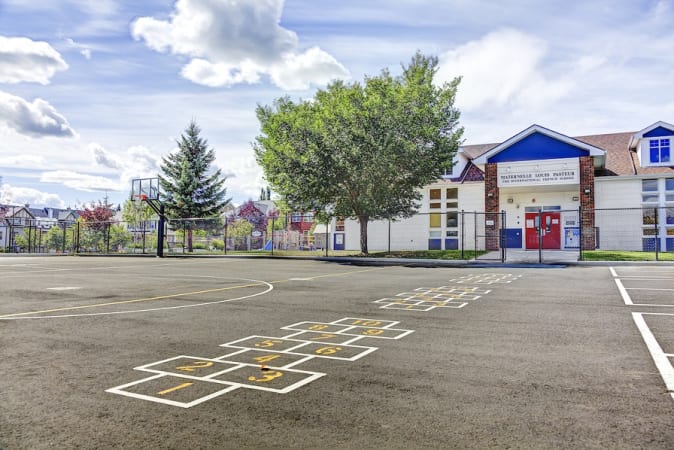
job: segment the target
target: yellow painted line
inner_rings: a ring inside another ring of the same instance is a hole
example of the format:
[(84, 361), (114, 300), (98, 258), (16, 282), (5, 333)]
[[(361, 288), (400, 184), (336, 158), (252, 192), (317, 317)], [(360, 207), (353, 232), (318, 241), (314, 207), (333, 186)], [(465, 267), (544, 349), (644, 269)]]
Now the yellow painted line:
[[(260, 283), (250, 284), (196, 291), (145, 298), (95, 304), (77, 306), (19, 313), (4, 315), (0, 315), (0, 319), (14, 317), (24, 316), (36, 314), (42, 314), (76, 310), (133, 303), (182, 297), (192, 295), (198, 295), (207, 293), (220, 292), (228, 290), (259, 286), (263, 284)], [(319, 275), (314, 277), (307, 277), (308, 280), (327, 277), (334, 277), (386, 269), (384, 268), (374, 268), (347, 272), (336, 274)], [(280, 280), (272, 281), (269, 283), (283, 283), (291, 280)]]
[(157, 395), (164, 395), (175, 391), (181, 389), (182, 389), (190, 386), (194, 384), (189, 382), (188, 383), (184, 383), (174, 387), (158, 392)]
[(128, 300), (113, 302), (95, 304), (61, 308), (12, 314), (4, 315), (0, 316), (0, 319), (5, 318), (36, 314), (59, 312), (106, 306), (118, 305), (123, 304), (149, 301), (167, 299), (193, 295), (198, 295), (206, 293), (218, 292), (235, 289), (264, 285), (260, 283), (254, 283), (250, 284), (205, 290), (174, 294), (145, 298)]

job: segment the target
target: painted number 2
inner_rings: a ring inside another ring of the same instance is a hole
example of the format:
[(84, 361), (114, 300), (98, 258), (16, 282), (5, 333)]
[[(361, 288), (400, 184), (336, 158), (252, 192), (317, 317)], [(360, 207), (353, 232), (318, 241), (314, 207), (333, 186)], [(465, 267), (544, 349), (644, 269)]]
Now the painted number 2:
[(176, 367), (177, 370), (179, 370), (188, 372), (192, 372), (198, 369), (205, 368), (213, 366), (214, 363), (210, 361), (194, 361), (188, 365)]

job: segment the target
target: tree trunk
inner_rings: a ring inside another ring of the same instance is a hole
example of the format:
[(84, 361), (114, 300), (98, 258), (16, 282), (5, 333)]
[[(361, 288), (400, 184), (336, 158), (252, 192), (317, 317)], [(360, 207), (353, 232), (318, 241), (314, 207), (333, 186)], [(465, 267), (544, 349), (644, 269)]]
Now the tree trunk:
[(368, 247), (367, 240), (368, 234), (367, 229), (368, 225), (369, 217), (368, 215), (359, 215), (358, 218), (360, 225), (360, 241), (361, 253), (368, 254)]
[(188, 228), (188, 240), (187, 244), (188, 248), (188, 253), (192, 253), (193, 249), (193, 230), (190, 228)]

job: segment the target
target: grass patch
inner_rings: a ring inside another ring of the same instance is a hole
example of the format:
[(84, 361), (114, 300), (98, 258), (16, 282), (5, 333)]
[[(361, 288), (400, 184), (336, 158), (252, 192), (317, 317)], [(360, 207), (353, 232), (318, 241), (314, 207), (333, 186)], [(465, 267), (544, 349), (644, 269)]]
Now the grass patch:
[[(613, 251), (595, 250), (593, 251), (583, 251), (582, 256), (582, 260), (587, 261), (656, 261), (656, 256), (655, 252), (622, 251)], [(657, 255), (659, 261), (674, 261), (674, 252), (661, 253)]]
[(465, 250), (462, 259), (461, 250), (418, 250), (416, 251), (405, 251), (377, 252), (371, 253), (365, 256), (383, 258), (396, 258), (419, 259), (457, 260), (463, 260), (461, 259), (471, 260), (488, 252), (482, 251)]

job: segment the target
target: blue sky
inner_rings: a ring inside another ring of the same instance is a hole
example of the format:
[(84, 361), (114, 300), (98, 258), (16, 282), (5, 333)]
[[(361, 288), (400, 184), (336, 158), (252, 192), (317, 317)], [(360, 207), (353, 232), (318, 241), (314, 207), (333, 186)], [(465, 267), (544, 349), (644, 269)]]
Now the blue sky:
[(674, 0), (552, 0), (548, 1), (426, 0), (165, 0), (124, 1), (120, 0), (0, 0), (0, 197), (0, 202), (63, 207), (87, 205), (107, 195), (116, 204), (129, 196), (130, 178), (156, 176), (160, 159), (176, 148), (175, 141), (193, 118), (217, 155), (216, 164), (227, 176), (228, 193), (237, 204), (257, 196), (264, 183), (262, 171), (256, 166), (251, 145), (259, 131), (254, 108), (284, 95), (306, 99), (333, 78), (359, 81), (388, 67), (394, 72), (418, 50), (439, 57), (438, 83), (462, 75), (457, 101), (467, 144), (500, 142), (535, 123), (571, 136), (639, 130), (659, 120), (674, 122)]

